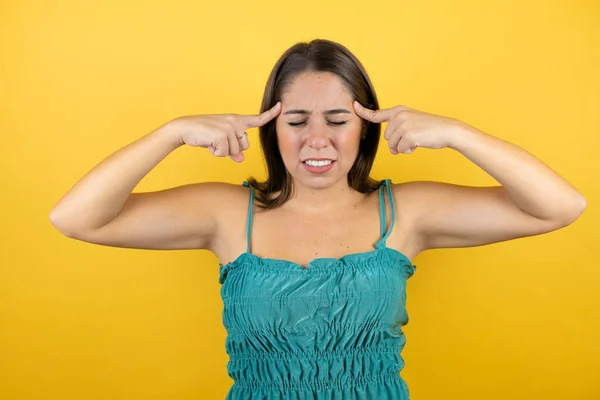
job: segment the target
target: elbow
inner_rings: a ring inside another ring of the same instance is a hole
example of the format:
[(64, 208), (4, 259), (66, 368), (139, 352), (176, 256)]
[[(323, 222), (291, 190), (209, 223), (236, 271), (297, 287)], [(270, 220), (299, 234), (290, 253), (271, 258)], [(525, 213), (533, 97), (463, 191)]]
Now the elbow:
[(587, 202), (585, 198), (582, 194), (578, 193), (577, 192), (577, 196), (567, 205), (563, 208), (563, 212), (559, 220), (561, 227), (565, 227), (575, 222), (583, 213), (587, 207)]
[(586, 209), (587, 207), (587, 202), (585, 198), (582, 194), (579, 194), (576, 208), (575, 217), (573, 220), (574, 221), (580, 217)]
[(72, 214), (59, 209), (56, 207), (49, 213), (49, 219), (52, 225), (63, 235), (69, 238), (92, 243), (96, 243), (98, 229), (91, 228), (85, 224), (81, 217)]
[(59, 232), (65, 236), (70, 238), (77, 239), (78, 237), (77, 233), (75, 229), (73, 229), (72, 224), (68, 223), (67, 219), (58, 211), (56, 207), (50, 212), (49, 219), (51, 223)]
[(70, 236), (66, 233), (69, 231), (65, 229), (65, 225), (58, 214), (55, 207), (50, 213), (49, 218), (51, 224), (60, 232), (66, 236)]

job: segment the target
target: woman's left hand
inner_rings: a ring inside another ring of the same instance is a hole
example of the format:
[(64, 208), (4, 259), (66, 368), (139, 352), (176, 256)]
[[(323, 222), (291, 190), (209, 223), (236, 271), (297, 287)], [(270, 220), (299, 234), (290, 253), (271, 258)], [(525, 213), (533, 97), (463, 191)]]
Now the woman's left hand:
[(467, 125), (460, 121), (449, 117), (431, 114), (399, 105), (388, 109), (373, 110), (365, 108), (355, 100), (353, 104), (355, 113), (360, 117), (371, 122), (378, 123), (387, 122), (388, 124), (384, 133), (384, 137), (387, 141), (392, 154), (404, 153), (409, 155), (418, 147), (437, 149), (449, 147), (460, 132)]

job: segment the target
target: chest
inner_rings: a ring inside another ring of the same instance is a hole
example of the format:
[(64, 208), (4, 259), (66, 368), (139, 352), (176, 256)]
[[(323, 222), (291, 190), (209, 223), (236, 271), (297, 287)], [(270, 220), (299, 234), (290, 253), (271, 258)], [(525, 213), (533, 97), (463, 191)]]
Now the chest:
[[(281, 209), (267, 210), (254, 206), (252, 213), (252, 223), (248, 226), (247, 205), (240, 201), (239, 207), (231, 207), (235, 211), (228, 214), (218, 239), (212, 249), (222, 265), (231, 262), (247, 251), (256, 256), (263, 258), (286, 260), (307, 267), (312, 260), (325, 258), (338, 259), (350, 254), (364, 253), (374, 250), (376, 244), (382, 237), (382, 215), (379, 201), (376, 195), (372, 195), (360, 206), (348, 208), (342, 212), (323, 213), (319, 215), (300, 214)], [(396, 213), (396, 219), (392, 230), (386, 241), (386, 246), (414, 257), (410, 232), (400, 213)], [(386, 231), (390, 229), (392, 221), (390, 205), (386, 202), (384, 216)]]
[(373, 250), (375, 241), (379, 240), (380, 224), (376, 213), (363, 214), (357, 213), (334, 217), (314, 217), (310, 218), (290, 215), (282, 216), (273, 215), (262, 218), (258, 216), (255, 220), (251, 234), (250, 249), (253, 254), (264, 257), (292, 260), (306, 266), (312, 259), (325, 257), (338, 258), (347, 254)]

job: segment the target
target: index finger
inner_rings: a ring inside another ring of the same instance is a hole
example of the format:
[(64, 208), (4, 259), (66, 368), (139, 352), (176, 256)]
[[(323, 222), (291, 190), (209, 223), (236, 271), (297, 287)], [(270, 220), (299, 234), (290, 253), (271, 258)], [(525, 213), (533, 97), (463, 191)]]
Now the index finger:
[(375, 123), (388, 122), (392, 118), (395, 113), (394, 109), (387, 109), (373, 110), (363, 107), (358, 101), (354, 101), (354, 109), (357, 115), (362, 118)]
[(243, 122), (248, 128), (259, 127), (264, 125), (279, 115), (281, 110), (281, 102), (277, 102), (272, 108), (258, 115), (248, 116), (243, 116)]

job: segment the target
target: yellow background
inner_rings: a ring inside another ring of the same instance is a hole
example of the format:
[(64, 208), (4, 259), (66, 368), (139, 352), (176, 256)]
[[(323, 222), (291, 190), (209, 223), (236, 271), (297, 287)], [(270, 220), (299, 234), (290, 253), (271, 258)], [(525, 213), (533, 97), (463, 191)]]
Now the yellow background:
[[(65, 238), (48, 222), (51, 207), (80, 177), (109, 154), (179, 115), (258, 111), (267, 74), (283, 51), (298, 41), (326, 38), (344, 43), (363, 62), (376, 87), (382, 108), (399, 104), (461, 119), (491, 134), (523, 146), (557, 170), (587, 196), (588, 210), (573, 226), (546, 235), (476, 248), (424, 252), (414, 262), (420, 267), (407, 286), (410, 322), (405, 328), (408, 340), (403, 355), (407, 364), (402, 374), (414, 400), (467, 399), (600, 399), (600, 336), (598, 234), (600, 103), (600, 7), (596, 1), (540, 0), (491, 2), (448, 0), (408, 1), (304, 1), (298, 2), (108, 1), (98, 2), (9, 0), (0, 4), (1, 247), (0, 263), (0, 399), (223, 399), (233, 381), (227, 376), (217, 258), (207, 251), (144, 251), (96, 246)], [(147, 176), (135, 190), (155, 190), (191, 182), (220, 180), (239, 184), (250, 175), (265, 177), (256, 130), (252, 130), (251, 146), (243, 164), (212, 156), (207, 149), (180, 148)], [(474, 185), (495, 184), (491, 178), (459, 154), (450, 150), (419, 150), (413, 155), (390, 155), (383, 140), (372, 175), (394, 181), (435, 180)]]

